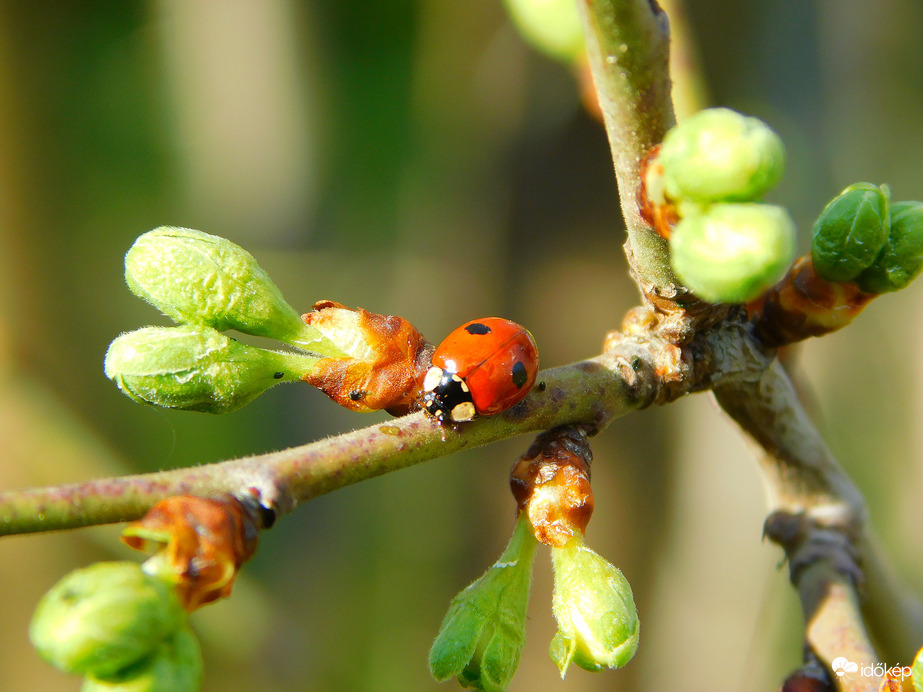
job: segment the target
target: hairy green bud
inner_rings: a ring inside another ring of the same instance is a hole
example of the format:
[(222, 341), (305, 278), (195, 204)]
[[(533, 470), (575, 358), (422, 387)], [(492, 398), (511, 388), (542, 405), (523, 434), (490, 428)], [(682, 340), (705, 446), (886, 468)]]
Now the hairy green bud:
[(640, 625), (630, 585), (620, 570), (583, 544), (582, 537), (578, 537), (562, 548), (552, 548), (554, 575), (553, 613), (558, 623), (558, 631), (551, 643), (550, 654), (563, 678), (571, 662), (588, 671), (622, 667), (632, 658), (638, 648)]
[(913, 281), (923, 268), (923, 203), (914, 201), (896, 202), (890, 206), (890, 231), (885, 245), (872, 264), (856, 277), (855, 281), (864, 292), (877, 294), (900, 290)]
[(844, 282), (853, 280), (864, 270), (872, 265), (888, 238), (890, 229), (889, 212), (889, 189), (885, 186), (878, 186), (868, 183), (856, 183), (848, 187), (826, 205), (814, 225), (811, 253), (814, 266), (818, 275), (825, 280), (833, 282)]
[(914, 690), (923, 690), (923, 647), (916, 654), (911, 667), (911, 677)]
[(658, 162), (663, 165), (663, 184), (666, 194), (676, 202), (748, 201), (757, 199), (778, 183), (784, 171), (785, 157), (784, 145), (778, 135), (761, 120), (743, 115), (727, 108), (714, 108), (700, 111), (677, 125), (666, 134), (657, 157)]
[(221, 331), (232, 329), (248, 334), (268, 337), (303, 347), (324, 355), (340, 355), (339, 351), (318, 333), (306, 325), (292, 307), (286, 303), (279, 290), (249, 252), (229, 240), (192, 229), (161, 227), (139, 236), (125, 256), (126, 281), (131, 291), (179, 323), (209, 326)]
[(699, 297), (712, 303), (730, 303), (745, 302), (757, 297), (782, 277), (795, 255), (796, 225), (783, 207), (756, 203), (742, 204), (712, 204), (701, 213), (685, 216), (674, 229), (670, 239), (672, 267), (680, 280)]
[(176, 632), (174, 636), (161, 643), (152, 654), (132, 665), (125, 668), (110, 676), (102, 677), (86, 677), (80, 692), (196, 692), (201, 689), (203, 673), (203, 663), (199, 643), (195, 634), (187, 627)]
[(551, 57), (566, 63), (574, 63), (585, 51), (585, 41), (581, 21), (577, 7), (573, 0), (504, 0), (508, 12), (523, 37), (536, 48)]
[(266, 350), (243, 344), (211, 328), (186, 325), (172, 328), (149, 327), (122, 334), (111, 343), (105, 358), (105, 373), (127, 395), (136, 401), (164, 407), (213, 413), (225, 413), (244, 406), (269, 388), (281, 382), (299, 379), (309, 371), (316, 360), (306, 355)]
[(184, 625), (186, 618), (175, 593), (167, 584), (145, 573), (139, 564), (130, 562), (102, 562), (72, 572), (60, 580), (39, 602), (30, 626), (30, 638), (42, 658), (63, 671), (98, 676), (108, 676), (145, 658), (164, 641)]
[(499, 692), (506, 690), (517, 668), (525, 636), (525, 622), (534, 552), (537, 544), (527, 520), (521, 515), (509, 544), (500, 559), (481, 577), (456, 596), (453, 600), (430, 652), (429, 661), (431, 674), (439, 682), (455, 677), (463, 687)]

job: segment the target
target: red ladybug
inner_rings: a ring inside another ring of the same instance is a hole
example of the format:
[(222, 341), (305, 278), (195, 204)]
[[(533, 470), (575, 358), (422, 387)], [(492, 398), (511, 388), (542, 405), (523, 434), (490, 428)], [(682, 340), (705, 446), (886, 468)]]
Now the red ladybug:
[(469, 322), (451, 332), (433, 353), (432, 366), (426, 375), (423, 384), (422, 405), (427, 412), (439, 421), (464, 422), (472, 420), (478, 415), (492, 415), (508, 409), (523, 399), (534, 385), (538, 369), (538, 357), (536, 345), (530, 333), (522, 326), (506, 319), (491, 317)]

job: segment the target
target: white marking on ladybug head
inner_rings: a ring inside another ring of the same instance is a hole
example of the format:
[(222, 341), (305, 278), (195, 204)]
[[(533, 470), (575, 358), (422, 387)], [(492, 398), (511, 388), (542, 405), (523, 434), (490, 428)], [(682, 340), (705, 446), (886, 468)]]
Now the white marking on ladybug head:
[(464, 402), (453, 407), (450, 414), (451, 420), (455, 422), (467, 422), (473, 420), (476, 414), (475, 408), (473, 402)]
[(441, 368), (433, 366), (427, 372), (423, 381), (423, 391), (433, 391), (439, 383), (442, 377), (443, 373)]

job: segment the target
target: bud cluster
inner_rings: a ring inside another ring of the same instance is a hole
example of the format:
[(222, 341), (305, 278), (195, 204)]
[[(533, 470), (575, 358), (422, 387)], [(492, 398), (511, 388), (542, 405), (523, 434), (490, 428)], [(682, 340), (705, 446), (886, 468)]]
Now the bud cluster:
[(891, 202), (889, 187), (863, 183), (856, 183), (849, 186), (824, 208), (814, 226), (811, 253), (818, 275), (830, 282), (854, 282), (864, 292), (876, 295), (903, 289), (923, 270), (923, 203), (912, 201)]
[(891, 202), (889, 187), (855, 182), (827, 204), (814, 224), (811, 255), (797, 259), (781, 282), (747, 307), (754, 318), (756, 331), (767, 346), (780, 346), (835, 331), (848, 325), (876, 295), (905, 288), (923, 269), (923, 203), (911, 201)]
[(175, 592), (168, 584), (144, 571), (140, 565), (130, 562), (101, 562), (65, 575), (40, 601), (30, 625), (30, 639), (42, 657), (60, 670), (85, 676), (83, 691), (123, 690), (129, 689), (141, 692), (194, 692), (200, 688), (202, 676), (202, 660), (197, 638), (189, 628), (186, 615)]
[(714, 303), (737, 303), (751, 300), (763, 292), (783, 275), (794, 255), (796, 226), (787, 212), (781, 207), (760, 202), (760, 198), (779, 182), (784, 169), (785, 153), (781, 140), (764, 122), (724, 108), (702, 110), (667, 132), (662, 144), (647, 159), (643, 170), (642, 211), (658, 232), (670, 241), (671, 263), (678, 278), (701, 299)]
[[(149, 327), (123, 334), (112, 342), (105, 358), (105, 373), (127, 395), (137, 401), (170, 408), (219, 413), (237, 410), (277, 383), (302, 379), (317, 387), (343, 406), (360, 411), (387, 409), (400, 414), (412, 406), (431, 348), (407, 320), (350, 309), (331, 301), (318, 302), (310, 314), (299, 316), (249, 252), (228, 240), (191, 229), (162, 227), (141, 235), (125, 255), (125, 275), (128, 288), (181, 325), (167, 328)], [(231, 329), (250, 335), (276, 339), (294, 350), (273, 351), (244, 344), (222, 333)]]
[(550, 547), (555, 581), (552, 609), (558, 623), (558, 631), (551, 644), (549, 653), (563, 676), (572, 662), (589, 671), (620, 667), (631, 659), (638, 646), (639, 623), (630, 586), (620, 571), (584, 545), (584, 533), (594, 505), (588, 478), (592, 456), (585, 432), (567, 425), (540, 435), (526, 453), (512, 467), (510, 485), (520, 511), (513, 536), (502, 557), (488, 572), (454, 598), (430, 653), (430, 672), (440, 681), (454, 677), (465, 687), (499, 691), (506, 690), (515, 672), (525, 637), (525, 622), (534, 550), (540, 541)]

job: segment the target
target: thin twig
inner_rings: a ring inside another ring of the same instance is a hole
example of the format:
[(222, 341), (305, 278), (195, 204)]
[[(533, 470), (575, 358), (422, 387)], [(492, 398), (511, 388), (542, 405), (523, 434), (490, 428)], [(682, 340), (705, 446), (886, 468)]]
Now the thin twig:
[(479, 446), (527, 432), (540, 431), (571, 422), (596, 431), (629, 411), (647, 406), (659, 396), (658, 362), (666, 356), (649, 343), (626, 340), (619, 349), (597, 358), (540, 373), (539, 384), (524, 402), (503, 414), (454, 428), (441, 426), (421, 412), (288, 450), (189, 468), (45, 488), (11, 490), (0, 493), (0, 535), (57, 530), (137, 519), (158, 500), (180, 493), (211, 497), (231, 494), (243, 498), (254, 497), (263, 508), (281, 516), (311, 498), (372, 477), (447, 455), (464, 448)]

